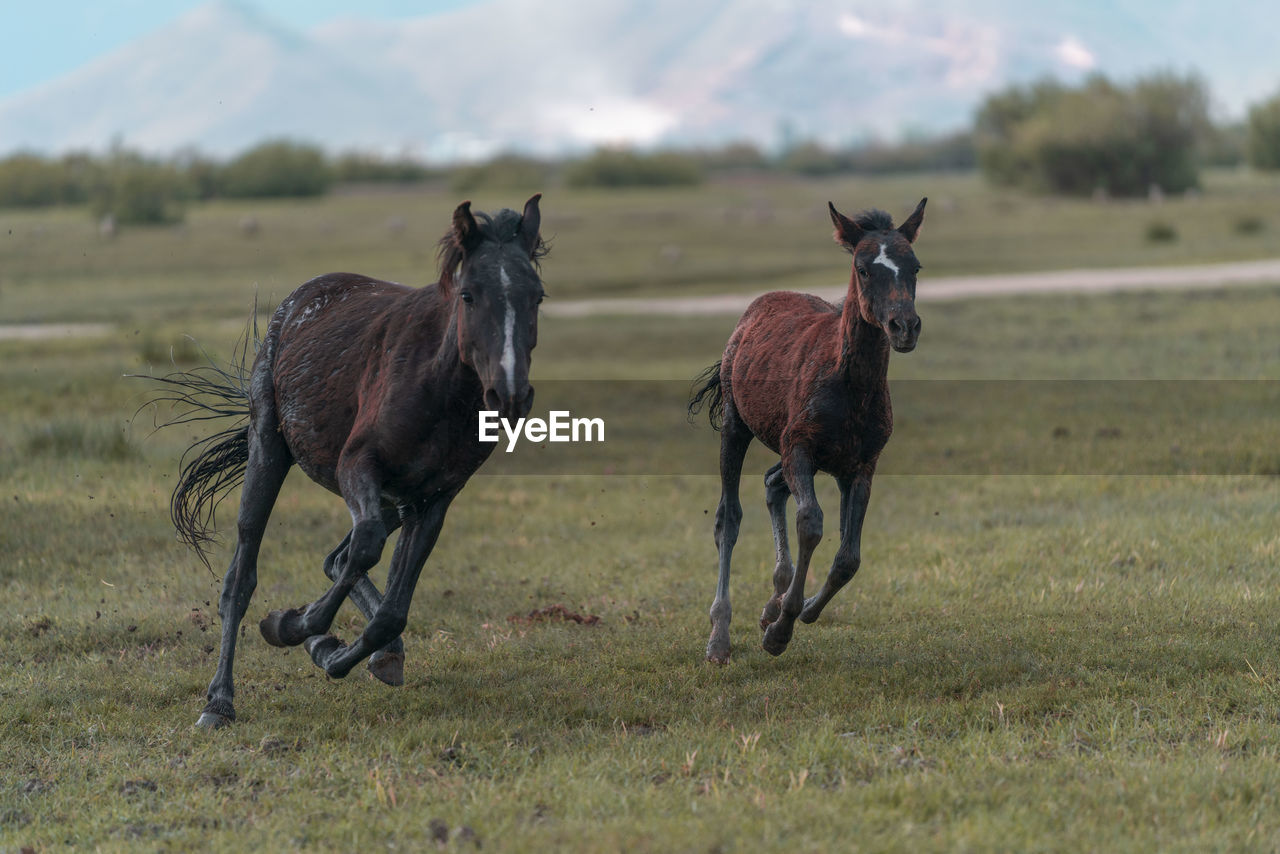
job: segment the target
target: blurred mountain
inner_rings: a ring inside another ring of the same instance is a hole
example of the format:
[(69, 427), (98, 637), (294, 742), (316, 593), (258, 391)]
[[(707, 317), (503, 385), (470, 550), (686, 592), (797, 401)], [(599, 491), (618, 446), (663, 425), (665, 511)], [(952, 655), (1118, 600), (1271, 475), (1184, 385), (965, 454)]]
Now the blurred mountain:
[(553, 155), (606, 143), (711, 144), (747, 139), (768, 147), (803, 138), (838, 144), (952, 130), (966, 125), (986, 92), (1046, 75), (1073, 81), (1094, 70), (1121, 77), (1161, 69), (1204, 74), (1224, 113), (1238, 116), (1246, 104), (1274, 91), (1280, 75), (1269, 71), (1269, 10), (1259, 4), (1208, 15), (1194, 0), (1093, 0), (1051, 5), (999, 0), (911, 0), (890, 4), (858, 0), (489, 0), (459, 11), (402, 21), (336, 20), (308, 33), (288, 31), (240, 2), (214, 0), (163, 28), (60, 78), (0, 102), (0, 151), (100, 149), (113, 142), (164, 153), (190, 146), (216, 155), (228, 155), (272, 136), (311, 141), (334, 151), (355, 148), (447, 159), (481, 157), (506, 149)]

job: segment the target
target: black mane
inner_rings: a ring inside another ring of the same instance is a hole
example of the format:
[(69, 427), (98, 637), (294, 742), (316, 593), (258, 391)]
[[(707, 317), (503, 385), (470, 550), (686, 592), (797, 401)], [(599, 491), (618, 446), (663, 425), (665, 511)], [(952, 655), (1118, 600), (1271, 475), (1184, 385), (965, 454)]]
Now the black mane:
[(861, 229), (866, 232), (890, 230), (894, 228), (891, 215), (881, 209), (868, 209), (858, 213), (851, 218), (852, 222)]

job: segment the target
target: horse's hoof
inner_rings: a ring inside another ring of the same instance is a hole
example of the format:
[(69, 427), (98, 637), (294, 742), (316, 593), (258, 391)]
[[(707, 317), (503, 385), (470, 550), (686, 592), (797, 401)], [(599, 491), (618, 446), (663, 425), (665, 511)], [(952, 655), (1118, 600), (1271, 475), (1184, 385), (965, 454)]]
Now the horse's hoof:
[(812, 606), (806, 606), (802, 611), (798, 618), (802, 623), (811, 624), (817, 620), (821, 613), (821, 608), (816, 608)]
[(713, 621), (712, 631), (706, 647), (706, 661), (716, 664), (723, 665), (729, 663), (731, 647), (727, 622), (718, 625)]
[(370, 673), (373, 677), (390, 686), (401, 686), (404, 682), (404, 654), (397, 653), (378, 652), (371, 656), (367, 666)]
[(766, 631), (762, 643), (764, 650), (774, 656), (780, 655), (788, 647), (792, 634), (792, 627), (788, 625), (784, 627), (781, 623), (774, 622)]
[(762, 631), (765, 630), (777, 620), (781, 612), (781, 597), (776, 597), (767, 603), (762, 612), (760, 620), (760, 627)]
[(232, 719), (226, 717), (218, 714), (205, 711), (201, 714), (195, 725), (198, 728), (210, 730), (218, 729), (227, 726), (232, 723)]
[(232, 704), (228, 701), (219, 699), (209, 701), (196, 722), (196, 727), (211, 730), (222, 728), (235, 721), (235, 713)]
[(301, 625), (302, 611), (298, 609), (272, 611), (259, 622), (260, 631), (264, 639), (273, 646), (282, 647), (295, 646), (305, 641), (308, 637)]
[(327, 660), (339, 649), (345, 646), (341, 640), (333, 635), (328, 634), (324, 635), (317, 635), (307, 638), (304, 643), (304, 647), (316, 665), (331, 675), (335, 676), (326, 665)]

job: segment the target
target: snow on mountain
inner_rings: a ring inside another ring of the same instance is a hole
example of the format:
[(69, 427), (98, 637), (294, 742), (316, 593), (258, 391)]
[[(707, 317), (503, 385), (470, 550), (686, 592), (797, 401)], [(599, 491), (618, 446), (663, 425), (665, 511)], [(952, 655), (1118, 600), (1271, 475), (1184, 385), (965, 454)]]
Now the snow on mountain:
[(1204, 16), (1195, 0), (1094, 0), (1041, 6), (1004, 0), (694, 0), (488, 0), (460, 10), (405, 21), (335, 20), (309, 33), (288, 32), (235, 0), (215, 0), (158, 31), (50, 83), (0, 102), (0, 150), (102, 148), (113, 140), (160, 153), (191, 146), (213, 154), (228, 155), (266, 138), (284, 136), (318, 143), (330, 150), (408, 151), (435, 159), (472, 158), (507, 149), (554, 154), (611, 142), (709, 144), (748, 139), (768, 147), (786, 139), (815, 138), (832, 144), (965, 126), (986, 92), (1048, 74), (1074, 81), (1095, 69), (1121, 76), (1159, 69), (1203, 69), (1231, 113), (1273, 90), (1266, 9), (1259, 3), (1223, 16)]

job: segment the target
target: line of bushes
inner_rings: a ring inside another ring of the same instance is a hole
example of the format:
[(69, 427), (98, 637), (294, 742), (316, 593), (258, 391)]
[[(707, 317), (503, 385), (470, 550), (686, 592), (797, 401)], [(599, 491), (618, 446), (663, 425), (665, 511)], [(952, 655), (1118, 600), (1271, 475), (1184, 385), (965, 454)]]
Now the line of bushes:
[(1250, 164), (1260, 169), (1280, 169), (1280, 94), (1253, 107), (1245, 123), (1217, 127), (1210, 121), (1208, 89), (1198, 77), (1159, 72), (1122, 85), (1096, 74), (1075, 88), (1051, 79), (990, 94), (977, 111), (973, 129), (939, 137), (835, 147), (799, 140), (772, 155), (747, 142), (714, 148), (649, 152), (604, 148), (576, 159), (555, 161), (507, 153), (479, 163), (436, 169), (406, 156), (388, 159), (363, 152), (330, 157), (317, 147), (285, 140), (267, 141), (224, 163), (189, 151), (170, 158), (149, 157), (117, 147), (101, 157), (79, 152), (56, 158), (21, 152), (0, 160), (0, 208), (86, 203), (99, 216), (110, 215), (117, 223), (169, 223), (181, 220), (189, 202), (219, 198), (306, 197), (324, 195), (337, 183), (446, 181), (460, 193), (484, 187), (543, 187), (561, 183), (576, 187), (694, 186), (710, 175), (733, 171), (776, 172), (814, 176), (980, 169), (991, 182), (1041, 192), (1131, 196), (1196, 188), (1201, 166)]
[(101, 157), (80, 152), (52, 158), (24, 152), (0, 160), (0, 207), (29, 207), (87, 203), (97, 216), (110, 215), (117, 223), (160, 224), (181, 221), (188, 202), (218, 198), (307, 197), (325, 195), (337, 182), (399, 182), (421, 180), (435, 173), (410, 159), (389, 160), (361, 154), (347, 154), (331, 160), (318, 147), (287, 141), (268, 141), (222, 163), (188, 151), (171, 158), (150, 157), (117, 147)]
[(561, 183), (576, 187), (644, 187), (697, 185), (708, 175), (732, 171), (779, 171), (810, 175), (850, 172), (875, 173), (918, 169), (969, 168), (975, 159), (965, 134), (938, 141), (922, 140), (896, 146), (878, 145), (829, 150), (814, 143), (800, 143), (778, 156), (768, 156), (752, 144), (736, 143), (713, 149), (646, 152), (624, 149), (601, 149), (573, 160), (554, 161), (507, 153), (484, 162), (439, 169), (408, 158), (388, 159), (365, 153), (348, 153), (329, 159), (319, 148), (288, 141), (267, 141), (224, 163), (187, 151), (169, 159), (149, 157), (117, 147), (102, 157), (79, 153), (53, 158), (22, 152), (0, 160), (0, 208), (88, 203), (97, 216), (109, 215), (119, 224), (162, 224), (180, 221), (189, 202), (219, 198), (307, 197), (323, 195), (339, 183), (408, 183), (444, 179), (459, 193), (483, 187), (540, 187)]

